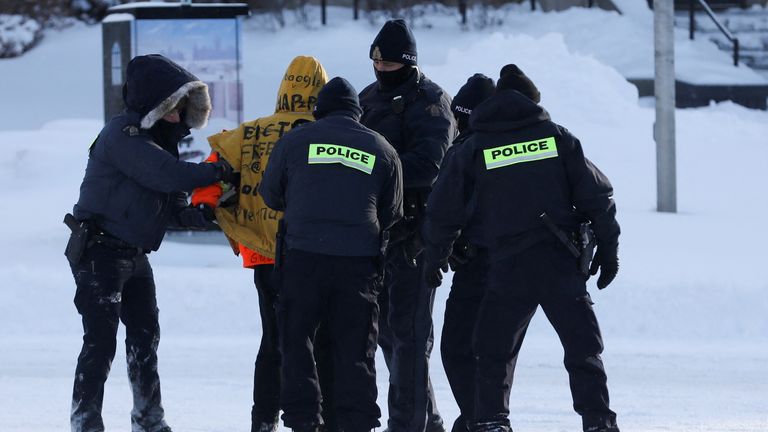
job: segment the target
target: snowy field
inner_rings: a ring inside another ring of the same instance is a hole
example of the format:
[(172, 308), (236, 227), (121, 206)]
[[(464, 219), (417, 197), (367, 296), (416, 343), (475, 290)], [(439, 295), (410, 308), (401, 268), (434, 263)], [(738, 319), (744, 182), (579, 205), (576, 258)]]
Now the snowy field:
[[(606, 342), (605, 359), (614, 410), (624, 431), (767, 431), (768, 425), (768, 232), (764, 218), (768, 210), (768, 114), (728, 103), (677, 111), (678, 215), (656, 214), (655, 147), (652, 137), (654, 110), (638, 102), (637, 91), (622, 78), (628, 68), (652, 63), (652, 59), (632, 59), (620, 50), (652, 55), (651, 40), (633, 33), (641, 19), (598, 11), (575, 10), (557, 14), (524, 15), (511, 21), (515, 25), (460, 32), (453, 18), (436, 18), (415, 29), (422, 69), (453, 95), (474, 71), (496, 77), (501, 66), (515, 61), (541, 89), (543, 107), (581, 139), (587, 154), (613, 180), (622, 228), (620, 276), (606, 291), (591, 290)], [(60, 220), (76, 200), (90, 144), (102, 125), (100, 28), (80, 26), (48, 35), (37, 48), (18, 59), (0, 61), (0, 182), (5, 188), (0, 221), (0, 432), (43, 432), (68, 430), (70, 394), (81, 334), (79, 318), (72, 303), (75, 286), (62, 252), (69, 232)], [(251, 276), (225, 246), (191, 244), (169, 240), (150, 258), (155, 271), (163, 333), (160, 366), (167, 418), (174, 431), (248, 431), (253, 365), (260, 338), (257, 298)], [(332, 75), (346, 76), (359, 90), (374, 78), (367, 50), (379, 27), (341, 17), (337, 9), (328, 28), (289, 27), (278, 31), (265, 30), (261, 20), (248, 21), (243, 35), (246, 118), (270, 114), (282, 72), (294, 55), (315, 55)], [(580, 419), (572, 410), (560, 344), (542, 314), (536, 315), (523, 347), (512, 394), (512, 424), (516, 431), (579, 431)], [(103, 402), (108, 431), (129, 432), (130, 397), (122, 344), (119, 348)], [(440, 410), (449, 425), (458, 414), (436, 350), (431, 365)], [(687, 55), (681, 49), (677, 67), (689, 74), (707, 59), (702, 71), (718, 70), (716, 76), (728, 78), (727, 57)], [(450, 283), (450, 276), (438, 292), (434, 313), (438, 339)], [(386, 420), (386, 367), (379, 361), (379, 400)], [(602, 24), (616, 31), (610, 39), (578, 37)]]

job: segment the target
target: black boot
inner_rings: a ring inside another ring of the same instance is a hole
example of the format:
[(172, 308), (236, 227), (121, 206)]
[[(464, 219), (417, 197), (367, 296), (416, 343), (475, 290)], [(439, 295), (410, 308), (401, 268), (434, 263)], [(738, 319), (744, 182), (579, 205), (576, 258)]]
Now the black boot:
[(463, 416), (459, 415), (454, 422), (452, 427), (451, 432), (469, 432), (469, 428), (467, 423)]
[(276, 432), (278, 428), (277, 422), (253, 422), (251, 428), (251, 432)]
[(607, 416), (582, 416), (583, 424), (583, 428), (584, 432), (620, 432), (616, 420), (615, 414)]
[(316, 423), (311, 423), (309, 424), (301, 425), (297, 427), (292, 428), (292, 432), (323, 432), (323, 425), (315, 424)]
[(471, 428), (472, 432), (513, 432), (510, 426), (508, 420), (495, 420), (491, 421), (479, 422), (473, 424)]
[(425, 432), (446, 432), (444, 424), (442, 418), (439, 416), (431, 416), (428, 420), (425, 428)]

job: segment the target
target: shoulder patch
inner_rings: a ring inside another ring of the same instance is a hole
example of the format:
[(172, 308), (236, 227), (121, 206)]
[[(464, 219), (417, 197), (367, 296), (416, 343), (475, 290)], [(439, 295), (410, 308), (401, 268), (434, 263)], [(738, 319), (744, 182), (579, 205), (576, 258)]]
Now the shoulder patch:
[(426, 110), (431, 116), (436, 117), (440, 117), (442, 113), (442, 111), (439, 105), (437, 104), (432, 104), (428, 106), (427, 106)]
[(138, 136), (140, 133), (139, 128), (135, 125), (127, 125), (129, 126), (125, 126), (122, 130), (125, 134), (132, 137), (134, 136)]

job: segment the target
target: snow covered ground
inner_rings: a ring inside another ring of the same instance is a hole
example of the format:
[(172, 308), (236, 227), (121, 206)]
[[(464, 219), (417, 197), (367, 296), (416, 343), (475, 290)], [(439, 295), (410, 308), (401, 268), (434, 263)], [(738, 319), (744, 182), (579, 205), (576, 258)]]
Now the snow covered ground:
[[(637, 90), (623, 79), (621, 66), (596, 53), (622, 49), (606, 38), (593, 40), (594, 49), (574, 37), (594, 23), (624, 19), (629, 29), (637, 23), (603, 11), (576, 11), (517, 18), (516, 24), (487, 30), (460, 31), (446, 19), (435, 19), (433, 29), (416, 28), (422, 70), (452, 94), (475, 71), (495, 77), (503, 63), (516, 62), (541, 88), (542, 102), (556, 120), (580, 137), (587, 153), (613, 181), (623, 230), (620, 253), (622, 264), (618, 279), (606, 291), (591, 290), (606, 342), (605, 356), (613, 407), (619, 413), (619, 423), (625, 431), (768, 431), (768, 231), (765, 226), (768, 147), (768, 114), (728, 103), (677, 111), (678, 215), (655, 213), (655, 145), (652, 138), (653, 110), (638, 103)], [(0, 61), (0, 183), (5, 187), (0, 223), (0, 432), (43, 432), (68, 430), (69, 398), (81, 333), (79, 318), (72, 303), (74, 284), (62, 253), (68, 233), (61, 220), (76, 199), (89, 145), (101, 127), (100, 28), (76, 27), (45, 38), (39, 47), (18, 59)], [(159, 359), (168, 422), (178, 431), (231, 431), (248, 430), (253, 362), (260, 338), (257, 298), (250, 273), (242, 269), (227, 247), (168, 241), (150, 258), (155, 270), (163, 333)], [(379, 27), (333, 15), (329, 28), (315, 29), (294, 26), (275, 32), (263, 30), (261, 20), (248, 21), (244, 35), (246, 118), (269, 114), (283, 69), (295, 54), (317, 55), (331, 75), (344, 75), (359, 89), (373, 79), (367, 49)], [(578, 431), (580, 419), (573, 413), (558, 340), (541, 313), (534, 320), (522, 351), (512, 395), (512, 426), (521, 431)], [(106, 391), (104, 413), (108, 431), (129, 431), (130, 396), (121, 346)], [(450, 423), (458, 414), (436, 351), (431, 364), (442, 416)], [(434, 311), (438, 336), (451, 278), (439, 290)], [(386, 415), (386, 369), (379, 361), (380, 402)], [(652, 52), (650, 39), (637, 37), (632, 46), (636, 52)], [(539, 22), (559, 23), (545, 31), (536, 30)], [(678, 58), (679, 68), (693, 68)]]

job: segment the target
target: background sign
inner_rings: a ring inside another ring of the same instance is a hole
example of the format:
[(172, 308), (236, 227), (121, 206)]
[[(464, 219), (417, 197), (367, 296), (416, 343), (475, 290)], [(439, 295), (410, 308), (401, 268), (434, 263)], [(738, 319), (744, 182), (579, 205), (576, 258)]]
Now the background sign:
[(201, 130), (193, 130), (192, 139), (187, 139), (180, 147), (182, 158), (192, 161), (201, 161), (209, 154), (210, 150), (206, 137), (222, 130), (236, 128), (242, 121), (242, 105), (239, 75), (239, 21), (234, 19), (153, 19), (151, 20), (135, 20), (135, 56), (156, 53), (166, 56), (186, 69), (208, 85), (212, 106), (212, 110), (208, 126)]

